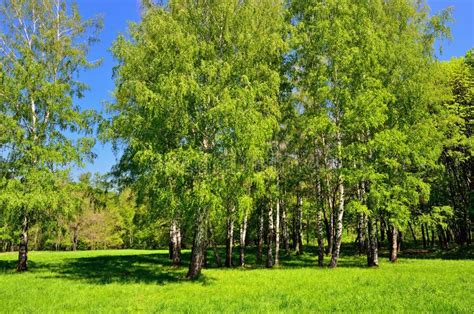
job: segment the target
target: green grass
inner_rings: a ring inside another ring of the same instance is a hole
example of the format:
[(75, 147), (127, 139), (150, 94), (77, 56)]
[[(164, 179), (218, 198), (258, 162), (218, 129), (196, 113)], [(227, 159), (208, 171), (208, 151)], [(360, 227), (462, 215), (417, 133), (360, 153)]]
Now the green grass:
[[(30, 252), (30, 269), (28, 273), (19, 274), (14, 272), (16, 253), (0, 253), (0, 313), (26, 312), (33, 313), (94, 312), (98, 313), (117, 312), (220, 312), (332, 312), (336, 311), (355, 312), (460, 312), (472, 313), (474, 309), (474, 262), (467, 253), (438, 255), (434, 254), (408, 255), (395, 264), (389, 264), (383, 256), (379, 269), (366, 269), (364, 257), (344, 255), (337, 269), (316, 268), (314, 255), (307, 253), (300, 257), (294, 256), (284, 259), (279, 269), (252, 268), (248, 269), (205, 269), (201, 278), (196, 281), (185, 281), (186, 266), (178, 269), (170, 267), (166, 251), (126, 250), (110, 250), (106, 251), (61, 252)], [(466, 259), (453, 260), (457, 257)]]

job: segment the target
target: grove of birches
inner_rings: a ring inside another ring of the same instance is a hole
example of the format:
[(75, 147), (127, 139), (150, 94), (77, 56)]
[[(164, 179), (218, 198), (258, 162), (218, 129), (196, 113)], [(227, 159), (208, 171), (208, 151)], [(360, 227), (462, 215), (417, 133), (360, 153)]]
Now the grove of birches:
[[(246, 253), (255, 252), (257, 266), (276, 267), (282, 255), (316, 253), (314, 267), (336, 267), (345, 242), (360, 254), (367, 254), (367, 267), (378, 267), (382, 250), (392, 263), (407, 243), (416, 243), (419, 248), (444, 250), (471, 244), (474, 213), (472, 172), (473, 167), (474, 49), (467, 51), (464, 57), (440, 62), (441, 43), (450, 40), (451, 8), (434, 14), (423, 0), (172, 0), (165, 4), (142, 0), (140, 21), (123, 30), (110, 49), (115, 59), (113, 100), (102, 105), (103, 110), (86, 110), (76, 103), (90, 90), (81, 80), (81, 73), (100, 64), (100, 60), (90, 60), (88, 50), (99, 38), (103, 23), (100, 18), (82, 19), (78, 7), (65, 0), (0, 0), (0, 251), (19, 251), (17, 271), (28, 270), (28, 250), (75, 250), (114, 248), (168, 248), (172, 265), (181, 265), (181, 250), (192, 250), (187, 278), (197, 278), (209, 260), (224, 267), (247, 267)], [(72, 170), (94, 161), (93, 146), (112, 142), (118, 159), (109, 161), (113, 171), (104, 175), (73, 174)]]

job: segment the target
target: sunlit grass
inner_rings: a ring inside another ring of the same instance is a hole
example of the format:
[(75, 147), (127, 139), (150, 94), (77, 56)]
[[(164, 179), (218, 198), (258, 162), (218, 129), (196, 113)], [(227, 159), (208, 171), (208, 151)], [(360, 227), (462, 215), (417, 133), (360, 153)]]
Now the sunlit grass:
[[(184, 279), (187, 267), (171, 268), (166, 251), (130, 250), (111, 250), (107, 251), (67, 252), (30, 252), (30, 272), (21, 274), (14, 272), (16, 253), (0, 253), (0, 313), (25, 312), (39, 313), (48, 312), (60, 313), (67, 312), (204, 312), (304, 312), (327, 311), (372, 312), (426, 311), (431, 312), (462, 312), (471, 313), (474, 308), (474, 260), (457, 260), (401, 258), (397, 264), (389, 264), (383, 256), (378, 270), (364, 268), (365, 258), (357, 256), (343, 257), (337, 269), (316, 268), (314, 255), (307, 253), (300, 257), (292, 256), (283, 260), (282, 266), (277, 269), (253, 268), (243, 269), (204, 269), (202, 278), (193, 282)], [(253, 256), (249, 254), (249, 261), (253, 260)], [(208, 260), (213, 261), (211, 253)]]

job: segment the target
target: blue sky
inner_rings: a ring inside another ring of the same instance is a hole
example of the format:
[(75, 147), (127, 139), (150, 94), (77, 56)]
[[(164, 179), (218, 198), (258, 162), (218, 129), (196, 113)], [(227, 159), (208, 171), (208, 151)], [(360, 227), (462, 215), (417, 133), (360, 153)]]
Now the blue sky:
[[(126, 32), (128, 21), (140, 21), (140, 9), (139, 0), (76, 0), (83, 18), (89, 18), (102, 14), (104, 21), (104, 28), (100, 35), (100, 42), (93, 46), (88, 57), (92, 60), (103, 58), (103, 62), (101, 66), (95, 69), (82, 73), (79, 79), (90, 86), (90, 90), (83, 99), (78, 100), (79, 104), (84, 108), (103, 111), (103, 101), (112, 101), (111, 92), (114, 88), (112, 77), (112, 69), (115, 63), (109, 49), (118, 34)], [(438, 57), (444, 61), (454, 57), (463, 56), (467, 50), (474, 47), (474, 0), (427, 0), (428, 4), (435, 13), (449, 6), (454, 8), (453, 14), (455, 21), (451, 26), (453, 41), (443, 43), (443, 55)], [(76, 176), (82, 172), (92, 172), (107, 173), (117, 160), (110, 144), (97, 143), (93, 150), (98, 156), (93, 163), (87, 164), (84, 169), (75, 169), (72, 174)]]

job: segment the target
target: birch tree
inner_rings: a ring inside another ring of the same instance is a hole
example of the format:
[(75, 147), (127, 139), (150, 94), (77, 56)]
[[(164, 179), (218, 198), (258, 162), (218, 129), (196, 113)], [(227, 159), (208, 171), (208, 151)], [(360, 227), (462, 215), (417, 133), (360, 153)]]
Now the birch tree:
[[(90, 110), (83, 110), (75, 103), (75, 99), (83, 96), (86, 86), (77, 79), (78, 73), (84, 69), (96, 66), (99, 62), (89, 61), (86, 57), (90, 44), (94, 42), (101, 25), (100, 20), (82, 20), (75, 5), (70, 6), (61, 0), (9, 0), (0, 2), (0, 131), (1, 135), (0, 148), (1, 154), (0, 185), (1, 193), (0, 202), (13, 213), (11, 217), (21, 226), (20, 250), (17, 271), (27, 270), (28, 235), (29, 227), (34, 220), (53, 215), (55, 210), (60, 210), (62, 201), (67, 200), (67, 196), (61, 194), (62, 188), (67, 180), (67, 171), (73, 163), (79, 165), (93, 157), (91, 150), (94, 144), (94, 138), (90, 137), (97, 114)], [(67, 135), (72, 132), (78, 135), (73, 139)]]
[[(233, 226), (239, 198), (247, 189), (247, 177), (251, 176), (257, 162), (264, 159), (269, 141), (277, 127), (279, 111), (277, 99), (279, 88), (279, 63), (285, 47), (284, 41), (283, 4), (278, 1), (243, 1), (195, 2), (178, 0), (169, 2), (166, 6), (148, 5), (140, 24), (133, 24), (129, 30), (131, 41), (121, 36), (112, 49), (120, 64), (116, 70), (116, 102), (109, 107), (114, 116), (111, 121), (110, 136), (122, 141), (126, 146), (126, 153), (137, 167), (136, 179), (147, 183), (146, 192), (167, 199), (173, 199), (195, 223), (190, 267), (187, 276), (193, 278), (199, 276), (203, 264), (211, 210), (227, 211), (229, 231)], [(227, 264), (231, 265), (231, 242), (233, 237), (229, 232)], [(223, 188), (223, 183), (231, 183)]]

